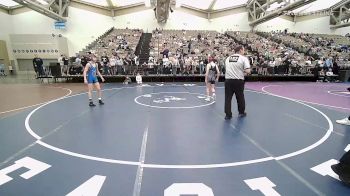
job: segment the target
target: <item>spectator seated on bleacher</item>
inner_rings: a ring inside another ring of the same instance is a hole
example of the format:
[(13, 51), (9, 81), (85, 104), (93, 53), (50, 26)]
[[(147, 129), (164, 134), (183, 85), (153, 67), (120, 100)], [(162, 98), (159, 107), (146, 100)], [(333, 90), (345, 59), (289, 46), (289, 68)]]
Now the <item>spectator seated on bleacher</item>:
[(131, 78), (128, 76), (126, 76), (124, 81), (123, 84), (127, 84), (131, 83)]
[(335, 75), (332, 70), (333, 69), (329, 69), (326, 73), (325, 77), (325, 81), (330, 82), (335, 82), (337, 80), (338, 76), (339, 75)]

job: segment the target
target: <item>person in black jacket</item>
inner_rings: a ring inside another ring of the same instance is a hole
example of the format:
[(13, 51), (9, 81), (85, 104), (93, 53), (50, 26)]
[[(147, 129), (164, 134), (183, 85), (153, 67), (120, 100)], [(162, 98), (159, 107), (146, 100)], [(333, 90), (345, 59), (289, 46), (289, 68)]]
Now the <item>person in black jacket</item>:
[(33, 64), (34, 70), (36, 73), (36, 75), (37, 77), (42, 76), (44, 75), (43, 62), (43, 60), (39, 57), (38, 56), (36, 53), (35, 56), (33, 60)]
[(63, 66), (64, 64), (63, 70), (64, 74), (69, 75), (69, 59), (65, 54), (62, 59), (63, 61)]
[(102, 57), (101, 55), (101, 61), (103, 68), (103, 74), (106, 75), (110, 75), (109, 64), (109, 58), (105, 52)]
[(85, 67), (88, 62), (88, 60), (86, 56), (83, 56), (81, 59), (81, 64), (85, 69)]

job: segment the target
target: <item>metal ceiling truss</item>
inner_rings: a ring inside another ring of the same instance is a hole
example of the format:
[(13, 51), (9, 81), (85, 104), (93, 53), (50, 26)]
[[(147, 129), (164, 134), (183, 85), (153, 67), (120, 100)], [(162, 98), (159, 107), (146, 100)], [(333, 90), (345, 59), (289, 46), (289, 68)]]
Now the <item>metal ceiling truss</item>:
[[(181, 5), (181, 7), (197, 13), (197, 11), (199, 16), (209, 19), (216, 17), (212, 14), (218, 14), (223, 11), (226, 12), (239, 8), (243, 6), (247, 8), (250, 24), (253, 27), (260, 24), (289, 12), (287, 12), (313, 2), (317, 0), (299, 0), (295, 1), (291, 0), (249, 0), (246, 4), (218, 10), (214, 10), (214, 7), (217, 0), (212, 0), (212, 1), (207, 9), (200, 9), (184, 5)], [(77, 3), (83, 4), (108, 11), (110, 11), (110, 15), (113, 17), (120, 14), (122, 15), (126, 12), (135, 9), (139, 10), (145, 3), (139, 3), (131, 5), (119, 7), (114, 7), (112, 0), (106, 0), (109, 7), (92, 4), (78, 0), (42, 0), (48, 3), (44, 5), (35, 0), (12, 0), (20, 4), (21, 5), (11, 8), (4, 6), (0, 6), (0, 9), (10, 12), (12, 9), (24, 6), (45, 15), (58, 21), (66, 21), (65, 17), (68, 17), (68, 8), (71, 1)], [(343, 0), (329, 8), (330, 13), (330, 24), (332, 29), (350, 26), (350, 0)], [(151, 6), (154, 7), (156, 18), (159, 23), (166, 23), (172, 6), (175, 7), (176, 1), (174, 0), (150, 0)], [(277, 3), (285, 2), (284, 6), (272, 11), (268, 11), (271, 5), (277, 2)]]
[[(267, 21), (280, 16), (284, 14), (288, 15), (290, 11), (298, 8), (313, 2), (317, 0), (298, 0), (294, 1), (290, 0), (249, 0), (247, 4), (247, 9), (249, 14), (250, 26), (255, 26), (259, 24), (263, 23)], [(284, 2), (284, 3), (283, 7), (279, 8), (276, 9), (272, 11), (268, 11), (272, 4), (277, 3), (275, 2), (280, 3)]]
[[(232, 14), (232, 12), (239, 10), (240, 11), (243, 9), (241, 8), (246, 8), (247, 4), (235, 5), (233, 6), (220, 9), (214, 9), (215, 3), (218, 1), (216, 0), (212, 0), (212, 1), (207, 9), (201, 9), (184, 4), (182, 4), (180, 8), (177, 8), (189, 13), (195, 15), (199, 17), (205, 18), (209, 20), (215, 18)], [(172, 7), (172, 2), (171, 5)]]
[(345, 0), (338, 3), (331, 7), (330, 12), (331, 12), (330, 19), (330, 24), (332, 29), (335, 29), (350, 26), (350, 0)]
[(33, 0), (12, 0), (19, 4), (29, 8), (33, 10), (49, 17), (55, 20), (60, 21), (66, 22), (66, 20), (67, 19), (63, 18), (68, 16), (68, 7), (70, 3), (70, 0), (42, 0), (48, 3), (45, 5), (41, 4), (37, 1)]

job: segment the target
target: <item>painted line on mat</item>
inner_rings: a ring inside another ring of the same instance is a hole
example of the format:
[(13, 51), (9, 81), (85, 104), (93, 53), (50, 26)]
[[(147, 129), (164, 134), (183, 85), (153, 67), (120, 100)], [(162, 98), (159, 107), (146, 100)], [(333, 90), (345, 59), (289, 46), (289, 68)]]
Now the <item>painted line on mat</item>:
[[(350, 92), (346, 91), (327, 91), (327, 93), (333, 95), (343, 97), (350, 98)], [(341, 95), (339, 94), (333, 93), (335, 92), (347, 92), (348, 94)]]
[[(290, 98), (286, 97), (286, 98), (297, 101), (310, 104), (322, 106), (327, 107), (341, 109), (346, 110), (350, 110), (350, 108), (341, 107), (329, 105), (323, 104), (312, 102), (307, 101), (298, 99)], [(272, 86), (281, 86), (279, 85), (268, 85), (263, 87), (262, 86), (262, 91), (267, 94), (276, 95), (274, 96), (279, 96), (281, 95), (274, 94), (266, 90), (266, 88), (268, 88)]]
[[(266, 157), (258, 159), (238, 162), (215, 164), (191, 165), (173, 165), (151, 164), (144, 164), (140, 162), (119, 160), (103, 158), (86, 155), (73, 152), (58, 148), (41, 141), (41, 137), (39, 136), (30, 128), (29, 123), (30, 118), (34, 113), (34, 112), (47, 105), (56, 101), (62, 100), (68, 98), (66, 97), (54, 100), (45, 104), (40, 106), (31, 112), (27, 117), (25, 123), (26, 128), (29, 133), (38, 140), (37, 143), (45, 147), (58, 152), (68, 155), (80, 158), (97, 161), (109, 163), (114, 163), (118, 164), (129, 165), (140, 166), (144, 168), (155, 168), (178, 169), (195, 169), (218, 168), (229, 167), (259, 163), (274, 160), (280, 160), (285, 159), (296, 156), (311, 150), (322, 144), (322, 143), (328, 139), (333, 131), (333, 124), (329, 118), (324, 113), (317, 109), (300, 101), (278, 95), (274, 95), (270, 93), (260, 93), (262, 94), (266, 94), (270, 96), (278, 97), (284, 99), (306, 106), (319, 113), (326, 119), (329, 125), (329, 128), (324, 136), (319, 140), (315, 143), (307, 147), (297, 151), (280, 156), (276, 157)], [(76, 95), (68, 96), (71, 97), (81, 95), (87, 93), (81, 93)], [(123, 89), (121, 88), (115, 88), (113, 89), (104, 89), (106, 90)], [(126, 87), (129, 88), (136, 88), (134, 87)]]

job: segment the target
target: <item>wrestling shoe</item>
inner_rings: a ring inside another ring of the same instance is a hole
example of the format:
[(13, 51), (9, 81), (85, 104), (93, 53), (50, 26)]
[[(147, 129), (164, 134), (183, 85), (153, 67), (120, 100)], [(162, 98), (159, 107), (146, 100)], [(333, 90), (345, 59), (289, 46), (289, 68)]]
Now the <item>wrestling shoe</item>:
[(335, 121), (339, 124), (346, 125), (350, 125), (350, 120), (347, 118), (345, 118), (341, 120), (337, 120)]

